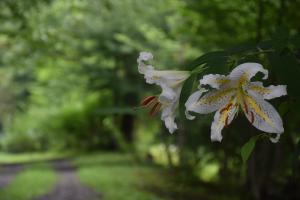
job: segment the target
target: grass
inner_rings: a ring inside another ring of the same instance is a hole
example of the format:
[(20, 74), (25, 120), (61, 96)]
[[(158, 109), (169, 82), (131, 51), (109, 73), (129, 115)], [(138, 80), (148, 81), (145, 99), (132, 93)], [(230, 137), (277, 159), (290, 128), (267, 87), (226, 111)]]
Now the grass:
[[(226, 199), (237, 199), (236, 196), (227, 191), (226, 187), (214, 184), (208, 184), (200, 181), (194, 176), (191, 177), (185, 173), (179, 170), (168, 170), (164, 167), (159, 167), (152, 164), (140, 163), (135, 162), (132, 156), (128, 154), (100, 152), (86, 155), (82, 154), (73, 155), (73, 162), (77, 169), (77, 174), (82, 184), (89, 186), (102, 195), (104, 200), (185, 200), (214, 199), (222, 200)], [(30, 165), (31, 167), (26, 169), (17, 176), (10, 185), (0, 191), (0, 200), (28, 200), (46, 193), (50, 191), (56, 179), (56, 175), (52, 168), (45, 164), (38, 165), (38, 164)], [(62, 157), (67, 154), (39, 153), (41, 154), (30, 154), (16, 155), (0, 154), (1, 162), (12, 163), (39, 161), (43, 163), (48, 159)], [(202, 171), (209, 175), (216, 173), (209, 170), (215, 169), (211, 166), (207, 166), (207, 170)]]
[(79, 156), (74, 160), (74, 164), (79, 168), (77, 172), (81, 182), (86, 185), (94, 189), (98, 192), (102, 194), (104, 200), (110, 200), (183, 200), (216, 199), (220, 200), (237, 199), (234, 195), (223, 195), (226, 193), (223, 189), (216, 185), (212, 185), (200, 182), (192, 177), (187, 177), (185, 173), (182, 173), (176, 170), (168, 170), (156, 166), (137, 163), (127, 154), (107, 153), (100, 153), (96, 154)]
[(155, 170), (149, 169), (151, 168), (136, 165), (131, 159), (128, 155), (116, 154), (95, 154), (93, 155), (80, 157), (74, 162), (78, 167), (79, 165), (78, 174), (82, 183), (91, 187), (103, 195), (103, 199), (108, 200), (120, 200), (118, 199), (127, 200), (163, 200), (159, 196), (152, 192), (145, 190), (144, 185), (143, 174), (155, 174)]
[(0, 152), (0, 164), (16, 164), (20, 163), (37, 162), (45, 161), (50, 160), (63, 158), (67, 157), (71, 155), (71, 153), (67, 153), (49, 152), (44, 152), (28, 153), (16, 154), (10, 153), (6, 153)]
[(45, 164), (37, 164), (27, 168), (23, 171), (19, 173), (11, 183), (6, 187), (0, 190), (0, 194), (1, 200), (30, 200), (41, 195), (48, 193), (53, 187), (56, 181), (56, 175), (53, 169), (49, 166)]

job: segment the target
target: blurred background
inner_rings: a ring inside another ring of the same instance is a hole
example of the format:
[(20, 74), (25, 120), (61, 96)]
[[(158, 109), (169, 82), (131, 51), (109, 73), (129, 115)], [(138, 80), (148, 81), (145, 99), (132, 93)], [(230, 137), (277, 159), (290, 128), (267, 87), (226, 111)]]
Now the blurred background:
[[(299, 159), (300, 149), (300, 106), (299, 102), (300, 70), (299, 60), (300, 56), (300, 0), (234, 0), (228, 1), (214, 0), (24, 0), (0, 0), (0, 196), (1, 200), (54, 199), (155, 200), (256, 199), (300, 199)], [(154, 55), (154, 66), (160, 69), (182, 70), (196, 58), (205, 53), (225, 49), (240, 49), (221, 64), (218, 58), (213, 58), (209, 70), (219, 73), (228, 73), (234, 66), (228, 63), (238, 64), (245, 61), (260, 62), (269, 70), (270, 77), (266, 85), (288, 84), (288, 96), (270, 101), (283, 117), (285, 131), (278, 144), (273, 144), (266, 140), (259, 140), (247, 163), (243, 163), (240, 154), (241, 147), (252, 136), (261, 133), (250, 125), (242, 113), (223, 133), (224, 137), (222, 143), (211, 143), (210, 138), (210, 125), (214, 115), (198, 116), (192, 123), (177, 118), (181, 128), (172, 135), (166, 130), (159, 116), (149, 117), (146, 109), (134, 109), (145, 96), (160, 93), (160, 87), (146, 84), (142, 75), (138, 73), (136, 60), (140, 51), (151, 51)], [(247, 49), (249, 44), (255, 44), (266, 41), (269, 46), (267, 52), (255, 53), (245, 53), (242, 49)]]

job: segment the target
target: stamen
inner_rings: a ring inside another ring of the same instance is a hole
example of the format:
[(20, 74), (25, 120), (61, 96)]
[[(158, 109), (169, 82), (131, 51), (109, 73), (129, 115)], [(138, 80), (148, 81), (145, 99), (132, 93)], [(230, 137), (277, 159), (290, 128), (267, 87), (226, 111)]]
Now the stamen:
[(252, 125), (254, 122), (254, 114), (251, 110), (250, 112), (251, 116), (250, 117), (250, 121)]
[(157, 97), (155, 96), (149, 96), (145, 98), (141, 101), (140, 105), (141, 104), (143, 106), (147, 106), (151, 104)]
[(248, 107), (245, 101), (243, 102), (244, 104), (246, 114), (250, 113), (249, 112)]
[(225, 127), (229, 126), (228, 125), (228, 119), (229, 117), (228, 114), (225, 120)]
[(149, 113), (150, 116), (154, 116), (160, 109), (161, 107), (161, 103), (160, 102), (156, 102), (152, 108)]

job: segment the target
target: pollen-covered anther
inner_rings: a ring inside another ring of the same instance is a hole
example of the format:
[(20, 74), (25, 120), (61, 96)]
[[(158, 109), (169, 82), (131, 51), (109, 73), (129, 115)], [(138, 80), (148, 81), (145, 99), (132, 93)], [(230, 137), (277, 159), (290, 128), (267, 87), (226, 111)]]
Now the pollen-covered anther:
[(157, 100), (157, 96), (147, 96), (149, 97), (145, 97), (141, 102), (140, 105), (144, 107), (146, 107), (150, 105)]
[(150, 116), (154, 116), (159, 112), (161, 107), (161, 103), (160, 102), (156, 102), (151, 109), (149, 113)]

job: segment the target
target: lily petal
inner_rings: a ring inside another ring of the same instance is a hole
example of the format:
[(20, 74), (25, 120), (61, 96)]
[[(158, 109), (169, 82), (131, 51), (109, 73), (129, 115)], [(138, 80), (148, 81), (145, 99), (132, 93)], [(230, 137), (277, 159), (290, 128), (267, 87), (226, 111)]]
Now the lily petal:
[(171, 71), (155, 70), (153, 66), (151, 65), (147, 65), (145, 62), (153, 59), (153, 55), (151, 53), (147, 52), (141, 52), (137, 60), (138, 64), (138, 69), (140, 73), (144, 75), (145, 78), (147, 83), (159, 85), (162, 89), (162, 93), (159, 97), (159, 101), (162, 103), (170, 103), (175, 100), (179, 95), (182, 87), (182, 83), (189, 77), (190, 73), (191, 72), (185, 71)]
[(152, 70), (148, 70), (145, 74), (146, 82), (152, 84), (154, 83), (161, 86), (163, 84), (167, 85), (172, 88), (175, 87), (185, 81), (190, 75), (191, 74), (187, 71), (170, 71)]
[(212, 91), (202, 96), (197, 102), (191, 103), (193, 97), (193, 99), (198, 96), (189, 97), (192, 98), (188, 100), (189, 102), (189, 106), (187, 107), (187, 111), (191, 111), (202, 114), (205, 114), (213, 112), (223, 107), (231, 98), (235, 93), (235, 89), (233, 88), (223, 88), (223, 89)]
[(261, 82), (251, 82), (247, 88), (247, 90), (250, 90), (258, 95), (262, 96), (264, 100), (265, 99), (271, 99), (286, 95), (287, 95), (286, 85), (278, 85), (276, 86), (272, 85), (268, 87), (264, 87)]
[(163, 120), (165, 123), (166, 128), (168, 129), (170, 133), (173, 133), (177, 128), (177, 124), (175, 122), (175, 113), (177, 106), (177, 102), (174, 102), (174, 103), (167, 106), (164, 106), (162, 111), (161, 120)]
[[(244, 111), (246, 116), (253, 126), (262, 131), (270, 133), (275, 133), (280, 134), (284, 132), (284, 130), (282, 120), (280, 116), (273, 106), (262, 98), (258, 96), (254, 93), (250, 91), (249, 94), (245, 94), (244, 98), (245, 102), (245, 107), (242, 107)], [(277, 140), (272, 140), (275, 141)]]
[(238, 108), (236, 105), (236, 99), (234, 98), (226, 104), (223, 108), (218, 110), (215, 114), (214, 116), (214, 120), (211, 126), (211, 141), (216, 141), (221, 142), (222, 138), (222, 136), (221, 132), (224, 127), (229, 125), (232, 121), (233, 120), (235, 115), (237, 112)]
[(277, 134), (277, 136), (275, 137), (270, 137), (270, 141), (274, 143), (277, 143), (279, 141), (281, 134)]
[(175, 122), (175, 112), (178, 106), (178, 102), (181, 90), (184, 82), (190, 75), (190, 71), (169, 71), (155, 70), (153, 66), (144, 63), (153, 59), (153, 55), (148, 52), (141, 52), (137, 60), (138, 64), (138, 71), (143, 74), (145, 78), (147, 83), (159, 85), (162, 89), (162, 93), (159, 95), (158, 100), (155, 105), (150, 112), (152, 114), (156, 114), (162, 107), (162, 113), (161, 118), (165, 123), (165, 125), (168, 129), (171, 134), (178, 128)]
[(161, 82), (160, 85), (162, 89), (162, 93), (159, 96), (159, 102), (160, 102), (164, 104), (166, 104), (170, 103), (177, 100), (175, 99), (179, 97), (179, 95), (178, 93), (180, 93), (181, 87), (179, 88), (171, 88), (167, 85), (165, 83)]
[(229, 78), (233, 80), (241, 80), (248, 81), (259, 72), (262, 72), (264, 75), (263, 79), (267, 79), (268, 77), (268, 70), (264, 69), (261, 64), (257, 63), (245, 63), (240, 65), (239, 65), (235, 68), (232, 71), (229, 75)]
[(190, 71), (177, 71), (159, 70), (155, 70), (153, 66), (151, 65), (144, 63), (153, 59), (153, 55), (151, 53), (147, 52), (141, 52), (137, 60), (138, 64), (138, 69), (139, 73), (143, 74), (145, 78), (147, 83), (152, 84), (154, 83), (160, 86), (162, 82), (168, 85), (172, 85), (184, 80), (190, 75)]
[(149, 61), (153, 59), (153, 55), (151, 53), (147, 52), (141, 52), (137, 60), (138, 64), (138, 69), (139, 73), (144, 74), (149, 70), (153, 70), (153, 66), (151, 65), (147, 65), (145, 62)]
[(189, 112), (197, 102), (204, 92), (208, 91), (207, 90), (203, 88), (199, 88), (199, 90), (192, 94), (188, 99), (185, 104), (186, 109), (185, 114), (187, 119), (191, 120), (195, 119), (195, 116), (192, 116)]
[(217, 74), (211, 74), (207, 75), (203, 76), (203, 77), (200, 81), (200, 85), (208, 85), (212, 87), (213, 88), (218, 89), (223, 85), (230, 82), (230, 79), (226, 78), (226, 76)]

